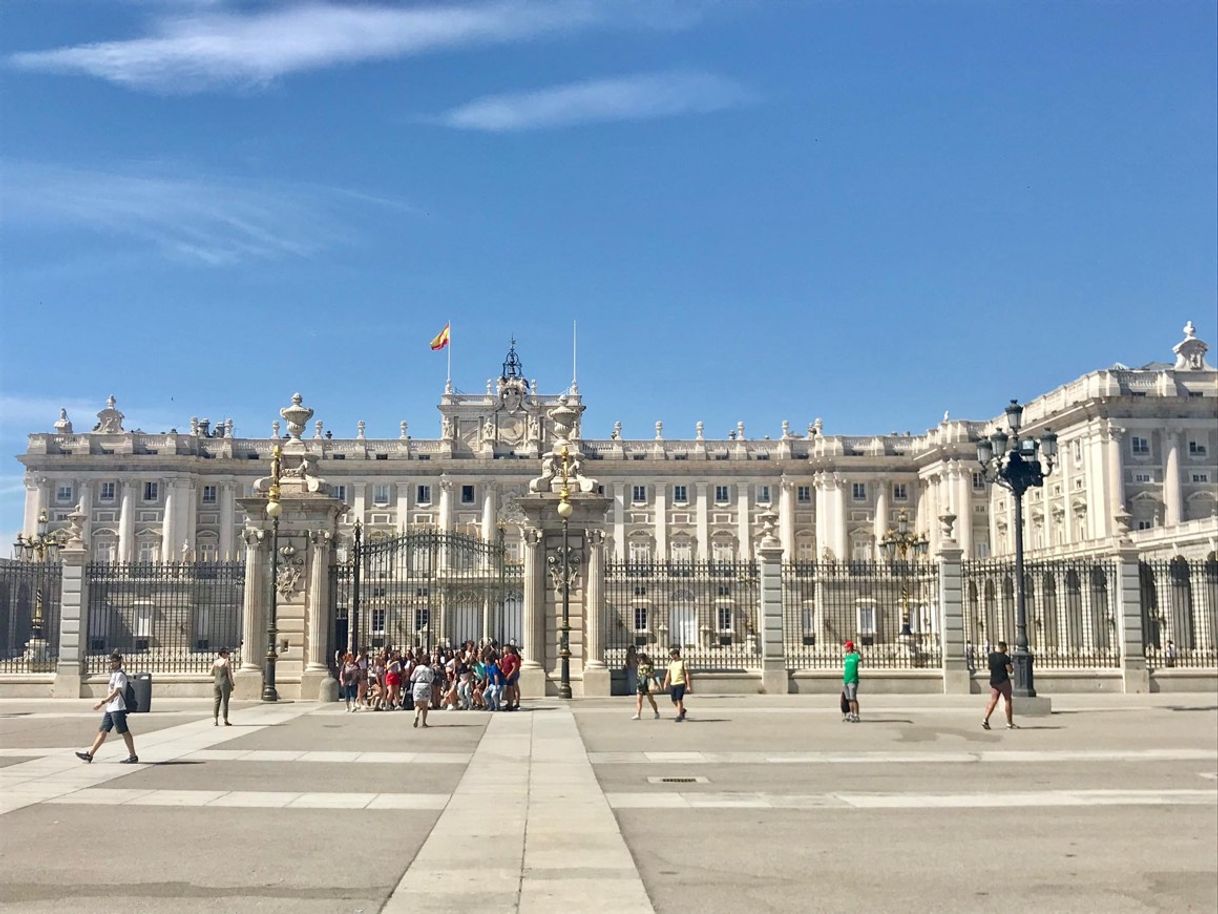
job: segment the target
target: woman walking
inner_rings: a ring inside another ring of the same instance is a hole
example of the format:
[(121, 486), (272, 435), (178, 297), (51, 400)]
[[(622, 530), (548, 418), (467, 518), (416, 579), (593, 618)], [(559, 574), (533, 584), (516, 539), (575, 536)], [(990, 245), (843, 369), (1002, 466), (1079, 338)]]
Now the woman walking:
[(235, 686), (235, 682), (228, 647), (221, 647), (211, 669), (213, 677), (213, 695), (214, 699), (213, 712), (214, 726), (218, 726), (222, 711), (224, 725), (229, 727), (229, 703), (231, 694)]
[(655, 685), (655, 674), (654, 665), (647, 653), (639, 652), (637, 660), (636, 712), (631, 719), (639, 720), (641, 716), (644, 698), (649, 702), (655, 719), (660, 719), (660, 714), (656, 701), (652, 693)]
[(432, 696), (433, 684), (435, 677), (433, 668), (426, 663), (420, 662), (411, 674), (410, 679), (415, 710), (414, 727), (428, 727), (427, 718), (428, 709)]

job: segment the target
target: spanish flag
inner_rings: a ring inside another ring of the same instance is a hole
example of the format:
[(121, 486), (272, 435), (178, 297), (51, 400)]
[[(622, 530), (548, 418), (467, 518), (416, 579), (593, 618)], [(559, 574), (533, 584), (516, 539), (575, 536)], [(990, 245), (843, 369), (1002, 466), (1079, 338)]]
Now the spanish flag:
[(450, 324), (446, 323), (445, 327), (431, 340), (430, 345), (431, 350), (436, 351), (442, 350), (448, 346), (450, 341)]

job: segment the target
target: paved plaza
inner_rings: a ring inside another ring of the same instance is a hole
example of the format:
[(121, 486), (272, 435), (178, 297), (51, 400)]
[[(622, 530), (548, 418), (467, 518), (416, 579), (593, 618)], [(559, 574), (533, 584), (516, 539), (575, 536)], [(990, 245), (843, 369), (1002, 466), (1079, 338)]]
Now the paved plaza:
[(1023, 719), (1018, 731), (981, 730), (979, 699), (891, 696), (864, 702), (862, 724), (842, 724), (832, 696), (692, 697), (690, 720), (631, 720), (628, 700), (528, 703), (520, 714), (436, 713), (428, 731), (412, 729), (409, 713), (354, 713), (313, 703), (235, 704), (232, 727), (213, 727), (206, 702), (157, 700), (152, 713), (132, 716), (141, 764), (124, 766), (122, 742), (112, 736), (90, 766), (71, 755), (90, 741), (99, 717), (84, 701), (0, 702), (0, 911), (181, 912), (510, 912), (967, 911), (1024, 909), (1051, 912), (1215, 911), (1218, 907), (1218, 696), (1059, 696), (1052, 717)]

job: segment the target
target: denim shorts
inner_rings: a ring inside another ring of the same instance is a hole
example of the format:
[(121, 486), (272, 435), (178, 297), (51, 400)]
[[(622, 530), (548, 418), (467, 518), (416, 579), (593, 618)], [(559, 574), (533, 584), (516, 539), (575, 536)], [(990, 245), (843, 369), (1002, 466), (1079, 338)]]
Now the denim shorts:
[(125, 710), (120, 711), (107, 711), (103, 716), (99, 729), (100, 732), (105, 732), (109, 733), (112, 729), (116, 730), (120, 734), (124, 734), (128, 732), (127, 717), (128, 712)]
[(671, 701), (675, 704), (683, 700), (686, 689), (686, 684), (673, 684), (671, 687)]

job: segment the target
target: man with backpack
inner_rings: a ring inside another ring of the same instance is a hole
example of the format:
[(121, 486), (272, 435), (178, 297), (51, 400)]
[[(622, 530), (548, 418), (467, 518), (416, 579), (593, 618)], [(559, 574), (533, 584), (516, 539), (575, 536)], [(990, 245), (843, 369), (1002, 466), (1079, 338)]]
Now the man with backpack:
[(125, 742), (128, 752), (128, 757), (120, 762), (124, 764), (135, 764), (139, 762), (134, 745), (133, 737), (128, 728), (127, 719), (128, 711), (136, 709), (129, 706), (128, 699), (130, 687), (127, 676), (123, 669), (123, 656), (117, 651), (110, 656), (110, 665), (111, 673), (106, 697), (94, 706), (94, 710), (101, 710), (105, 705), (105, 711), (96, 737), (90, 749), (84, 752), (76, 752), (75, 755), (87, 763), (91, 763), (96, 752), (104, 742), (112, 729), (117, 730)]
[(859, 712), (858, 696), (860, 655), (857, 651), (853, 641), (848, 640), (845, 644), (845, 653), (843, 665), (843, 697), (849, 708), (844, 721), (856, 723), (860, 721)]

